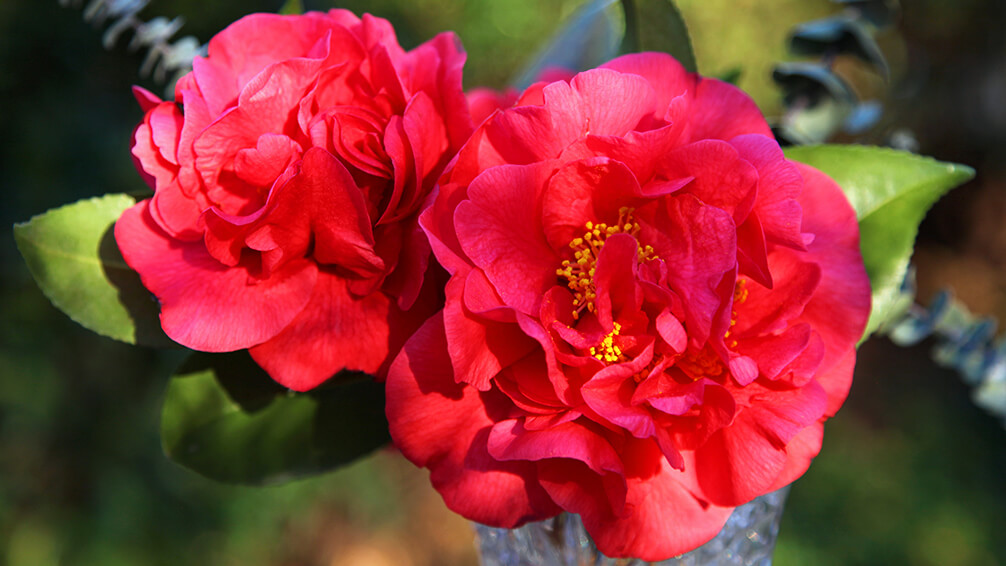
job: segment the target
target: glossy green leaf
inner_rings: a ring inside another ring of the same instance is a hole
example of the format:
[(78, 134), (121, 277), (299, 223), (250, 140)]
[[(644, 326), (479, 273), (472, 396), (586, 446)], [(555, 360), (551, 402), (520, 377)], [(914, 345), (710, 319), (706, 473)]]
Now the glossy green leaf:
[(655, 51), (668, 53), (677, 59), (690, 73), (698, 70), (693, 48), (685, 21), (673, 0), (622, 0), (625, 16), (625, 36), (621, 49), (622, 53), (649, 51)]
[(275, 383), (250, 357), (246, 351), (225, 354), (194, 353), (170, 381), (162, 411), (161, 431), (164, 450), (172, 460), (205, 476), (222, 482), (255, 485), (273, 484), (326, 471), (351, 462), (390, 441), (384, 410), (384, 387), (364, 374), (346, 373), (308, 393), (292, 392)]
[(929, 209), (943, 194), (973, 177), (974, 170), (964, 165), (947, 163), (905, 152), (885, 148), (849, 145), (821, 145), (785, 148), (786, 156), (790, 159), (810, 165), (828, 174), (840, 185), (855, 209), (859, 220), (862, 250), (873, 293), (873, 308), (863, 339), (867, 337), (893, 316), (903, 302), (900, 290), (911, 256), (919, 225)]
[(538, 81), (544, 71), (556, 68), (577, 72), (596, 67), (609, 60), (615, 56), (622, 36), (623, 23), (621, 19), (616, 0), (593, 0), (585, 4), (570, 16), (545, 47), (522, 69), (511, 83), (520, 90)]
[(123, 260), (114, 239), (113, 227), (120, 214), (136, 202), (133, 196), (114, 194), (84, 200), (52, 210), (14, 226), (14, 235), (18, 248), (37, 284), (54, 305), (79, 324), (99, 334), (129, 343), (153, 346), (169, 346), (176, 345), (161, 331), (156, 300), (142, 285), (139, 277)]

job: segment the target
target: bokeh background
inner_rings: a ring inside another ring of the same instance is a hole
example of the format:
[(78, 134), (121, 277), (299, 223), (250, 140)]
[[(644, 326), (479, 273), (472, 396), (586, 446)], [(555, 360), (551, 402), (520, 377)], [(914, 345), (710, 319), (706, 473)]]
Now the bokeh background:
[[(169, 462), (161, 452), (158, 432), (159, 404), (169, 376), (181, 354), (133, 348), (89, 333), (54, 309), (34, 285), (7, 230), (0, 245), (0, 565), (196, 565), (289, 566), (476, 565), (470, 525), (447, 511), (422, 472), (388, 449), (332, 474), (276, 487), (255, 489), (218, 485)], [(907, 350), (877, 337), (862, 347), (856, 380), (846, 406), (828, 426), (823, 453), (791, 492), (776, 556), (777, 565), (1006, 565), (1006, 433), (1003, 424), (974, 406), (959, 376), (929, 361), (930, 342)], [(903, 0), (899, 24), (880, 39), (894, 71), (889, 85), (854, 63), (838, 63), (864, 95), (885, 97), (885, 116), (866, 141), (881, 142), (898, 128), (914, 136), (922, 153), (975, 166), (978, 178), (941, 200), (924, 223), (915, 257), (922, 300), (947, 285), (974, 311), (1006, 320), (1006, 40), (1006, 4), (1000, 0)], [(83, 23), (81, 8), (61, 7), (56, 0), (0, 0), (0, 227), (66, 203), (103, 193), (133, 191), (142, 184), (129, 159), (129, 136), (141, 113), (129, 94), (135, 82), (159, 92), (164, 87), (136, 76), (144, 54), (100, 47), (101, 31)], [(408, 48), (448, 28), (458, 32), (468, 51), (467, 86), (503, 86), (580, 0), (304, 0), (309, 9), (345, 7), (390, 18)], [(681, 0), (702, 71), (712, 75), (742, 68), (740, 83), (770, 116), (780, 113), (780, 99), (769, 78), (773, 62), (790, 58), (784, 48), (786, 33), (796, 23), (835, 13), (840, 7), (825, 0)], [(183, 32), (204, 41), (246, 12), (278, 10), (282, 0), (154, 0), (142, 15), (185, 16)]]

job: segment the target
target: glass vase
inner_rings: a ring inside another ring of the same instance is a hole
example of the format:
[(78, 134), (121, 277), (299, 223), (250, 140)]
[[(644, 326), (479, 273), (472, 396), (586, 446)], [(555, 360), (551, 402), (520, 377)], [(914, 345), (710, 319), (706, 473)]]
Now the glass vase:
[(475, 524), (481, 566), (642, 566), (648, 564), (656, 566), (770, 566), (788, 486), (736, 508), (719, 534), (706, 544), (688, 553), (659, 562), (652, 563), (634, 559), (615, 559), (606, 557), (598, 551), (584, 528), (578, 515), (568, 513), (543, 521), (528, 524), (516, 529), (504, 529)]

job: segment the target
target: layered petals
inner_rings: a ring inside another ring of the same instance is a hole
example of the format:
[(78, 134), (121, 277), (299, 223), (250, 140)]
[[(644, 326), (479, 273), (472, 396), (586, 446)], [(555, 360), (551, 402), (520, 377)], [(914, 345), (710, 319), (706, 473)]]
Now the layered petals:
[(390, 22), (367, 15), (361, 18), (343, 10), (290, 16), (255, 14), (237, 21), (210, 41), (207, 57), (194, 60), (193, 71), (177, 81), (174, 101), (162, 101), (140, 88), (134, 92), (146, 115), (134, 133), (133, 154), (138, 168), (156, 194), (121, 218), (115, 232), (124, 257), (160, 302), (163, 329), (183, 346), (206, 351), (251, 350), (253, 358), (280, 383), (297, 390), (309, 390), (342, 370), (359, 370), (382, 377), (405, 338), (442, 304), (435, 280), (428, 283), (431, 248), (419, 225), (419, 214), (432, 196), (436, 179), (473, 130), (460, 82), (465, 56), (453, 34), (443, 34), (407, 53), (399, 46)]
[[(389, 354), (397, 352), (407, 337), (405, 329), (417, 327), (431, 312), (401, 312), (385, 294), (377, 293), (358, 298), (348, 290), (346, 280), (327, 268), (319, 272), (311, 299), (294, 320), (272, 339), (250, 348), (252, 358), (279, 383), (293, 390), (308, 391), (343, 369), (360, 371), (371, 374), (382, 374), (389, 361)], [(339, 340), (331, 339), (334, 334)]]
[(500, 461), (489, 455), (488, 443), (495, 421), (490, 416), (498, 406), (499, 394), (487, 395), (454, 382), (449, 358), (445, 355), (447, 346), (442, 317), (436, 316), (428, 320), (415, 334), (393, 363), (386, 386), (388, 400), (386, 410), (391, 432), (403, 454), (418, 465), (431, 468), (431, 482), (442, 494), (449, 508), (476, 521), (501, 527), (514, 527), (531, 520), (538, 520), (556, 515), (560, 510), (533, 480), (535, 465), (526, 460)]
[(484, 120), (440, 179), (436, 196), (419, 220), (437, 258), (450, 274), (443, 311), (408, 341), (388, 373), (387, 408), (392, 437), (410, 460), (431, 470), (431, 479), (450, 507), (479, 522), (510, 527), (565, 511), (579, 514), (598, 548), (607, 556), (663, 560), (704, 544), (718, 533), (734, 508), (799, 478), (821, 447), (823, 422), (836, 413), (849, 390), (857, 342), (869, 312), (869, 284), (860, 258), (856, 220), (838, 187), (820, 172), (787, 161), (753, 102), (733, 86), (688, 73), (668, 55), (643, 53), (621, 57), (570, 79), (532, 87), (515, 101), (472, 97)]
[(161, 323), (166, 333), (175, 341), (203, 351), (222, 352), (248, 348), (272, 338), (282, 331), (309, 301), (317, 278), (318, 269), (314, 263), (304, 259), (288, 263), (283, 269), (267, 278), (258, 278), (254, 275), (256, 266), (251, 262), (234, 266), (223, 265), (210, 256), (201, 242), (186, 242), (173, 239), (157, 225), (150, 213), (148, 201), (143, 201), (124, 212), (116, 225), (115, 234), (126, 262), (139, 272), (144, 285), (157, 297), (161, 305)]

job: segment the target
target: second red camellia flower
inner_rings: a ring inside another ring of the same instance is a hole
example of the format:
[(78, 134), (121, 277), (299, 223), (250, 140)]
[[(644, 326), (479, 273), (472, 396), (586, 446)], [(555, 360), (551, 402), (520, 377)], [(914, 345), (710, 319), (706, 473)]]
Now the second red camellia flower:
[(472, 131), (461, 83), (464, 56), (453, 34), (443, 34), (407, 53), (400, 47), (387, 20), (336, 10), (299, 16), (251, 15), (233, 24), (210, 41), (207, 58), (196, 58), (193, 71), (178, 81), (174, 101), (163, 102), (141, 88), (135, 92), (147, 115), (134, 134), (133, 156), (156, 194), (123, 213), (114, 234), (125, 259), (160, 302), (162, 327), (172, 339), (192, 349), (215, 352), (249, 349), (253, 358), (279, 382), (295, 390), (309, 390), (343, 368), (381, 374), (402, 343), (438, 306), (436, 285), (423, 285), (431, 250), (416, 221), (437, 177)]
[(431, 480), (451, 508), (474, 521), (509, 528), (565, 511), (579, 513), (599, 549), (607, 555), (660, 560), (691, 550), (717, 535), (733, 508), (799, 478), (821, 447), (823, 422), (838, 410), (850, 387), (857, 343), (869, 315), (870, 287), (860, 256), (856, 216), (838, 186), (819, 171), (787, 161), (753, 102), (732, 85), (687, 74), (669, 55), (637, 54), (523, 94), (517, 105), (491, 116), (476, 131), (442, 179), (437, 198), (421, 219), (437, 258), (450, 273), (444, 309), (415, 333), (391, 366), (387, 384), (387, 413), (395, 442), (410, 460), (431, 470)]

